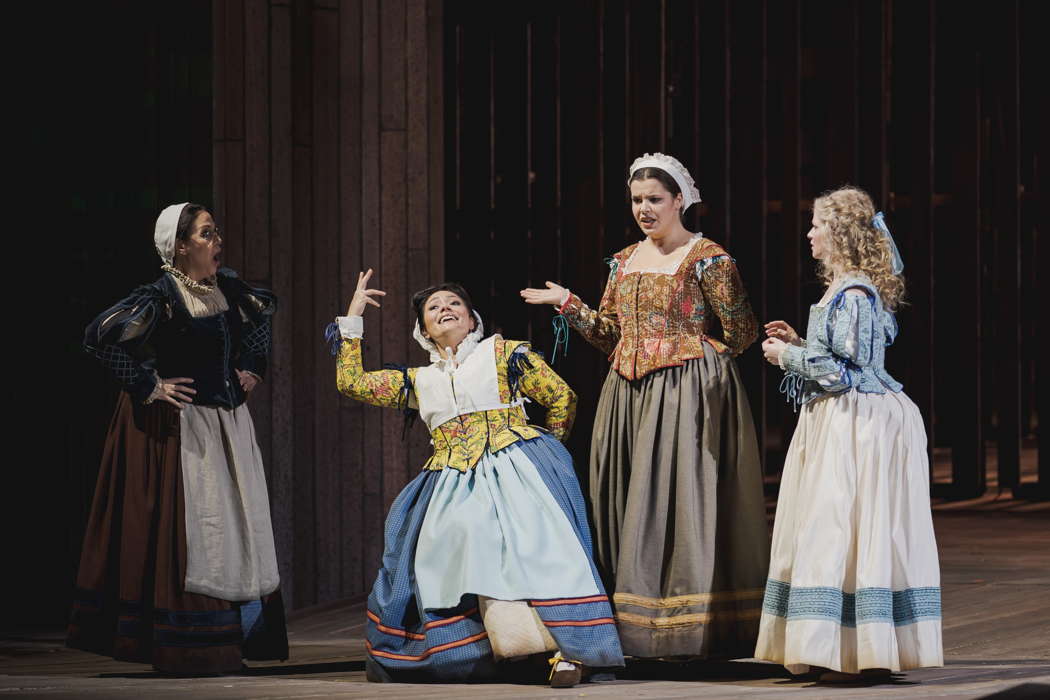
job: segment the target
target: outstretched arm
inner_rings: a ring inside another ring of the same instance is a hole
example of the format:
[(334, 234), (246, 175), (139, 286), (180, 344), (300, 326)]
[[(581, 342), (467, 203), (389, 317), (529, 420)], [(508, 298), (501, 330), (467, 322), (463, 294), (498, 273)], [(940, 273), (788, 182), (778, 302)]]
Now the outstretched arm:
[(620, 330), (615, 301), (616, 279), (616, 268), (614, 267), (606, 286), (598, 311), (593, 310), (579, 297), (556, 283), (546, 282), (547, 289), (526, 289), (521, 291), (521, 295), (526, 302), (532, 304), (550, 304), (557, 307), (557, 312), (590, 343), (609, 356), (620, 339)]

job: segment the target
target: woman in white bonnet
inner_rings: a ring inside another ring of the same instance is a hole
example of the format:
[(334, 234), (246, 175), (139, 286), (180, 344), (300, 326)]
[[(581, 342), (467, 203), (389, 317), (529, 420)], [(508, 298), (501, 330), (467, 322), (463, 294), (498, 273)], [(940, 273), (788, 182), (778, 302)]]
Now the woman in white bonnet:
[(750, 409), (734, 358), (757, 339), (757, 324), (734, 261), (723, 247), (701, 233), (691, 233), (682, 224), (682, 212), (701, 199), (691, 176), (678, 160), (658, 152), (639, 157), (629, 169), (627, 184), (633, 216), (644, 239), (612, 255), (609, 278), (597, 311), (563, 286), (548, 281), (545, 289), (524, 289), (521, 293), (526, 303), (555, 305), (558, 315), (612, 360), (599, 400), (591, 443), (590, 492), (596, 536), (596, 559), (613, 593), (616, 616), (625, 654), (645, 658), (689, 657), (698, 658), (751, 657), (756, 636), (769, 550), (758, 449)]
[(87, 328), (83, 345), (119, 380), (123, 389), (109, 430), (83, 546), (67, 641), (69, 646), (125, 660), (149, 663), (163, 672), (192, 675), (241, 671), (244, 659), (286, 659), (288, 648), (263, 465), (245, 398), (265, 376), (276, 300), (270, 292), (247, 285), (231, 270), (220, 268), (223, 239), (209, 211), (199, 204), (185, 203), (166, 207), (158, 217), (154, 235), (164, 274), (100, 314)]
[[(575, 415), (576, 395), (527, 343), (484, 335), (484, 328), (466, 290), (456, 283), (442, 283), (415, 293), (411, 303), (417, 319), (413, 336), (430, 354), (430, 365), (365, 371), (362, 365), (363, 312), (385, 293), (368, 287), (372, 271), (362, 273), (347, 314), (328, 327), (337, 357), (337, 387), (344, 395), (369, 404), (417, 412), (431, 436), (434, 453), (392, 503), (386, 521), (383, 559), (368, 601), (366, 635), (366, 675), (370, 681), (481, 680), (511, 672), (524, 664), (494, 663), (541, 655), (550, 662), (549, 681), (553, 687), (569, 687), (581, 681), (585, 668), (622, 666), (623, 658), (609, 602), (591, 559), (591, 541), (585, 506), (570, 456), (560, 442), (567, 437)], [(530, 425), (523, 405), (528, 398), (548, 408), (544, 427)]]

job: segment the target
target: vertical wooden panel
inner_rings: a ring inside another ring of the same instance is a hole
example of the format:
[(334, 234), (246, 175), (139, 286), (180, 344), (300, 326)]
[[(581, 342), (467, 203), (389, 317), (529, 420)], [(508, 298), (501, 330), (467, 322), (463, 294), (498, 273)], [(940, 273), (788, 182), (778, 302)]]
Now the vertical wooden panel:
[(297, 585), (295, 522), (296, 518), (295, 438), (292, 418), (294, 411), (293, 356), (293, 320), (295, 308), (292, 279), (293, 275), (292, 165), (293, 157), (292, 126), (291, 14), (287, 5), (274, 5), (270, 9), (270, 87), (269, 96), (270, 128), (270, 231), (272, 243), (272, 284), (280, 307), (274, 318), (274, 338), (268, 381), (272, 387), (271, 457), (270, 480), (271, 514), (284, 599), (289, 607), (296, 599)]
[[(946, 108), (938, 117), (939, 125), (938, 136), (951, 163), (950, 173), (944, 176), (952, 191), (949, 226), (936, 226), (937, 248), (953, 254), (937, 257), (935, 275), (938, 283), (934, 303), (944, 310), (935, 326), (935, 333), (942, 338), (952, 338), (953, 352), (940, 354), (936, 368), (945, 387), (956, 387), (964, 376), (966, 391), (938, 394), (938, 421), (942, 414), (951, 443), (952, 465), (952, 495), (961, 498), (979, 496), (985, 489), (984, 422), (982, 418), (982, 378), (980, 370), (982, 361), (982, 310), (981, 147), (980, 59), (981, 33), (978, 29), (979, 17), (968, 16), (951, 20), (952, 30), (942, 32), (943, 65), (941, 91)], [(940, 27), (951, 16), (941, 11), (937, 18)]]
[[(402, 364), (407, 360), (407, 344), (410, 332), (407, 309), (407, 245), (405, 227), (405, 204), (407, 196), (405, 185), (405, 131), (381, 131), (380, 137), (381, 153), (381, 202), (380, 206), (383, 253), (382, 268), (382, 280), (391, 302), (384, 305), (383, 316), (382, 350), (384, 361)], [(408, 456), (406, 446), (402, 438), (403, 420), (399, 413), (387, 410), (382, 415), (382, 449), (384, 464), (383, 503), (385, 511), (408, 479)]]
[[(762, 0), (730, 3), (730, 78), (733, 84), (729, 128), (732, 132), (747, 136), (733, 139), (729, 157), (732, 164), (729, 182), (732, 217), (724, 242), (731, 255), (735, 258), (756, 315), (759, 319), (768, 319), (763, 270), (766, 264), (765, 206), (766, 202), (765, 95), (765, 33), (766, 3)], [(737, 359), (755, 420), (760, 450), (765, 464), (766, 407), (768, 384), (766, 378), (768, 365), (756, 347)]]
[(933, 140), (936, 37), (933, 21), (933, 3), (895, 3), (892, 7), (891, 31), (892, 81), (893, 98), (891, 116), (894, 125), (893, 160), (899, 164), (891, 173), (891, 187), (897, 196), (890, 200), (891, 213), (890, 224), (905, 261), (909, 304), (897, 313), (902, 335), (887, 354), (892, 368), (897, 355), (908, 358), (901, 379), (925, 419), (930, 453), (938, 443), (937, 426), (934, 413), (934, 355), (936, 348), (933, 332), (936, 316), (933, 302), (934, 256), (938, 252), (934, 244), (933, 190), (934, 148)]
[[(294, 274), (292, 281), (294, 298), (293, 329), (295, 336), (293, 356), (293, 372), (298, 382), (303, 377), (314, 377), (316, 346), (298, 340), (314, 336), (313, 249), (312, 211), (312, 50), (312, 9), (308, 0), (301, 0), (292, 4), (293, 45), (292, 50), (292, 127), (294, 140), (292, 164), (292, 210), (295, 235), (292, 253)], [(305, 387), (294, 395), (294, 423), (296, 451), (295, 528), (295, 570), (299, 584), (296, 588), (296, 608), (317, 603), (317, 574), (316, 469), (314, 433), (314, 410), (317, 392)]]
[(888, 175), (889, 171), (887, 125), (890, 121), (888, 90), (888, 72), (886, 26), (888, 7), (883, 3), (860, 2), (857, 8), (859, 22), (858, 47), (859, 59), (858, 76), (858, 113), (857, 118), (858, 152), (857, 183), (871, 194), (877, 209), (886, 210), (889, 205), (888, 197), (889, 193)]
[(699, 86), (699, 161), (692, 172), (704, 199), (704, 212), (701, 218), (701, 230), (716, 240), (725, 241), (730, 229), (729, 182), (729, 152), (733, 142), (729, 127), (729, 54), (730, 48), (727, 0), (711, 0), (699, 6), (699, 49), (701, 56)]
[[(455, 243), (447, 260), (450, 278), (464, 285), (474, 297), (484, 301), (491, 292), (492, 277), (475, 262), (494, 260), (491, 213), (493, 204), (491, 111), (492, 107), (492, 30), (490, 18), (483, 13), (472, 10), (460, 30), (464, 40), (461, 62), (462, 80), (457, 137), (460, 143), (459, 176), (461, 194), (454, 231)], [(491, 326), (493, 309), (482, 304), (481, 311), (486, 323)], [(460, 250), (468, 253), (456, 254)]]
[[(314, 339), (340, 306), (338, 252), (339, 208), (338, 150), (339, 136), (339, 14), (331, 9), (314, 7), (312, 14), (312, 144), (312, 224), (313, 248), (311, 275), (313, 282), (314, 306), (311, 318), (311, 333)], [(340, 426), (338, 418), (338, 397), (332, 383), (332, 367), (321, 342), (311, 343), (314, 356), (313, 384), (317, 393), (314, 416), (314, 458), (316, 462), (317, 596), (319, 601), (336, 600), (340, 591), (340, 483), (343, 471), (340, 467)]]
[(244, 78), (245, 158), (245, 189), (244, 240), (251, 252), (245, 256), (243, 275), (250, 280), (270, 282), (270, 154), (269, 65), (271, 48), (269, 26), (269, 5), (267, 0), (245, 0), (245, 74)]
[[(529, 225), (528, 239), (529, 273), (530, 286), (541, 287), (549, 280), (571, 286), (579, 295), (593, 304), (597, 302), (595, 290), (582, 288), (573, 280), (562, 279), (559, 261), (557, 198), (557, 150), (559, 127), (557, 116), (556, 20), (550, 13), (538, 12), (531, 16), (527, 26), (528, 62), (527, 148)], [(531, 333), (530, 338), (538, 349), (548, 352), (552, 341), (550, 309), (525, 306), (530, 321)], [(578, 266), (599, 265), (600, 262), (581, 260)]]
[[(599, 28), (594, 19), (597, 15), (597, 3), (592, 0), (570, 3), (563, 15), (563, 27), (571, 28), (572, 60), (560, 61), (560, 120), (563, 146), (561, 150), (561, 208), (563, 258), (560, 277), (564, 283), (578, 290), (594, 290), (590, 302), (597, 307), (609, 269), (601, 261), (603, 252), (595, 249), (594, 241), (601, 226), (601, 218), (597, 205), (601, 196), (602, 131), (595, 126), (601, 121), (599, 82), (594, 76), (600, 71)], [(597, 403), (597, 392), (577, 391), (579, 398), (576, 424), (567, 444), (574, 457), (581, 483), (586, 493), (589, 477), (587, 467), (593, 422)], [(608, 368), (596, 360), (594, 349), (583, 350), (580, 342), (557, 368), (574, 387), (599, 385)], [(655, 50), (651, 58), (658, 66), (663, 60)]]
[[(244, 257), (244, 268), (239, 272), (252, 283), (272, 289), (270, 270), (270, 173), (269, 52), (269, 5), (267, 0), (246, 0), (245, 6), (244, 87), (244, 152), (245, 156), (244, 215), (244, 239), (251, 254)], [(265, 381), (252, 392), (249, 403), (254, 423), (258, 427), (256, 434), (268, 477), (273, 479), (272, 424), (272, 382)]]
[(998, 467), (998, 486), (1016, 489), (1020, 482), (1020, 466), (1022, 431), (1021, 420), (1021, 263), (1020, 216), (1019, 51), (1018, 2), (1006, 2), (995, 15), (989, 71), (994, 123), (991, 154), (996, 186), (993, 196), (996, 264), (995, 275), (996, 292), (994, 357), (997, 361), (994, 389), (997, 419)]
[(226, 54), (227, 48), (225, 38), (227, 29), (226, 8), (229, 0), (215, 0), (212, 4), (213, 95), (212, 136), (214, 147), (214, 154), (212, 162), (212, 180), (215, 196), (211, 205), (213, 215), (221, 227), (227, 229), (225, 196), (231, 184), (227, 179), (227, 162), (225, 146), (227, 129), (227, 106), (230, 100), (227, 93), (228, 73)]
[(518, 291), (529, 286), (528, 256), (508, 253), (517, 250), (527, 236), (527, 141), (526, 136), (527, 60), (526, 27), (514, 12), (504, 14), (496, 23), (493, 60), (493, 145), (494, 211), (493, 234), (495, 248), (503, 253), (492, 262), (501, 269), (494, 281), (492, 297), (486, 305), (494, 320), (493, 332), (497, 330), (507, 338), (524, 340), (528, 318), (527, 313), (514, 313), (524, 310)]
[(245, 150), (244, 145), (245, 123), (245, 15), (244, 0), (224, 0), (226, 5), (225, 14), (225, 40), (222, 48), (225, 67), (224, 90), (225, 102), (225, 159), (224, 170), (226, 181), (223, 198), (225, 210), (218, 224), (225, 232), (223, 256), (226, 264), (243, 274), (247, 233), (245, 229)]
[[(677, 158), (689, 169), (696, 168), (697, 144), (697, 119), (695, 98), (699, 67), (699, 52), (697, 48), (696, 26), (697, 4), (689, 0), (667, 0), (663, 32), (666, 38), (665, 101), (667, 105), (665, 118), (666, 146), (667, 152)], [(697, 212), (692, 207), (686, 214), (685, 222), (692, 221)]]
[[(627, 129), (627, 68), (626, 54), (616, 48), (626, 45), (626, 16), (623, 0), (607, 0), (602, 3), (601, 32), (601, 66), (602, 140), (601, 169), (603, 180), (601, 208), (604, 215), (594, 248), (596, 254), (605, 257), (621, 249), (637, 238), (637, 226), (631, 218), (626, 187), (627, 169), (638, 153), (630, 152), (626, 137)], [(599, 287), (593, 290), (585, 290), (588, 299), (596, 303), (604, 287), (607, 270), (601, 265), (595, 265), (603, 273), (598, 277)]]
[[(381, 3), (379, 11), (380, 25), (381, 86), (380, 181), (380, 229), (383, 247), (382, 280), (394, 303), (385, 305), (382, 340), (384, 361), (403, 363), (407, 360), (408, 319), (404, 300), (408, 297), (407, 278), (406, 202), (408, 193), (405, 186), (406, 163), (405, 64), (405, 5), (403, 0)], [(383, 497), (384, 507), (388, 507), (407, 479), (407, 450), (402, 438), (403, 419), (399, 414), (387, 410), (383, 415), (383, 436), (384, 476)]]
[[(383, 276), (380, 207), (380, 118), (379, 113), (380, 85), (379, 0), (362, 0), (361, 31), (361, 156), (359, 166), (359, 179), (361, 190), (361, 211), (360, 228), (362, 240), (362, 268), (374, 268), (374, 279), (387, 286)], [(383, 501), (384, 465), (383, 452), (372, 441), (371, 448), (366, 446), (363, 457), (364, 486), (363, 491), (365, 529), (367, 533), (381, 533), (385, 511)], [(367, 316), (363, 358), (365, 369), (378, 369), (382, 363), (382, 330), (390, 321), (383, 312), (397, 301), (392, 298), (390, 304), (383, 304), (382, 311)], [(366, 538), (364, 549), (364, 575), (366, 581), (372, 577), (379, 564), (382, 553), (382, 539), (373, 535)], [(364, 436), (380, 436), (382, 429), (382, 408), (364, 407)]]
[(628, 135), (629, 151), (640, 155), (644, 152), (661, 152), (665, 150), (665, 122), (666, 101), (664, 67), (665, 44), (663, 30), (663, 2), (658, 5), (644, 0), (626, 0), (627, 21), (626, 52), (629, 69), (627, 73), (628, 109)]
[(381, 128), (385, 130), (404, 129), (406, 124), (406, 102), (405, 11), (405, 0), (384, 0), (380, 5), (381, 54), (380, 59), (382, 75), (381, 90)]
[[(443, 278), (442, 263), (435, 264), (431, 259), (432, 228), (432, 201), (443, 197), (442, 190), (432, 190), (431, 179), (433, 172), (430, 119), (431, 93), (429, 85), (433, 70), (420, 70), (435, 53), (431, 45), (431, 27), (425, 0), (409, 0), (406, 4), (406, 65), (416, 67), (406, 72), (406, 169), (407, 245), (406, 298), (398, 301), (406, 310), (406, 336), (415, 318), (409, 309), (409, 295)], [(422, 421), (417, 420), (407, 433), (406, 479), (415, 476), (432, 452), (428, 431)], [(413, 339), (407, 339), (406, 365), (421, 366), (429, 363), (429, 357)], [(437, 38), (440, 49), (442, 39), (439, 33)], [(440, 223), (437, 229), (443, 233), (444, 227)]]
[(1050, 499), (1050, 450), (1048, 446), (1048, 430), (1039, 430), (1040, 418), (1050, 415), (1050, 372), (1046, 371), (1045, 348), (1050, 347), (1050, 325), (1044, 321), (1032, 323), (1028, 319), (1041, 319), (1045, 314), (1045, 297), (1047, 293), (1043, 273), (1050, 265), (1050, 247), (1039, 237), (1050, 217), (1050, 201), (1046, 189), (1046, 163), (1050, 163), (1050, 138), (1044, 125), (1050, 122), (1050, 103), (1042, 86), (1041, 68), (1046, 51), (1042, 24), (1038, 19), (1039, 4), (1021, 3), (1019, 7), (1020, 78), (1021, 94), (1020, 127), (1023, 187), (1022, 200), (1022, 317), (1024, 372), (1026, 449), (1037, 451), (1035, 469), (1021, 490), (1024, 497)]
[[(802, 214), (801, 175), (802, 130), (800, 108), (801, 86), (801, 13), (798, 0), (770, 4), (769, 25), (778, 29), (768, 33), (770, 82), (779, 86), (779, 91), (771, 90), (767, 93), (770, 142), (775, 143), (779, 162), (779, 169), (771, 152), (769, 162), (769, 196), (780, 204), (776, 217), (771, 219), (768, 234), (768, 318), (761, 318), (760, 322), (783, 318), (802, 335), (806, 319), (801, 292), (802, 267), (812, 265), (808, 255), (803, 255), (803, 236), (808, 227), (808, 213)], [(795, 421), (791, 406), (772, 394), (767, 417), (767, 459), (764, 465), (767, 474), (779, 472)]]
[(427, 59), (428, 77), (427, 92), (428, 130), (427, 154), (429, 215), (429, 250), (430, 276), (432, 280), (444, 279), (446, 275), (444, 246), (446, 228), (445, 213), (445, 125), (444, 120), (446, 96), (444, 89), (445, 21), (443, 0), (431, 0), (426, 3), (427, 21)]
[[(334, 301), (331, 314), (344, 315), (356, 288), (358, 274), (369, 264), (362, 260), (361, 243), (362, 236), (361, 123), (362, 116), (361, 97), (361, 0), (344, 0), (340, 7), (340, 26), (339, 49), (340, 62), (339, 163), (339, 258), (340, 280), (338, 299)], [(342, 581), (339, 596), (345, 597), (360, 593), (369, 582), (365, 580), (365, 569), (370, 571), (376, 562), (364, 562), (364, 543), (370, 536), (365, 520), (364, 483), (374, 477), (365, 472), (364, 450), (375, 452), (374, 446), (365, 446), (364, 424), (365, 408), (360, 403), (342, 396), (339, 407), (341, 440), (339, 458), (341, 518), (340, 524)], [(370, 314), (368, 332), (372, 334), (372, 320), (377, 314)]]

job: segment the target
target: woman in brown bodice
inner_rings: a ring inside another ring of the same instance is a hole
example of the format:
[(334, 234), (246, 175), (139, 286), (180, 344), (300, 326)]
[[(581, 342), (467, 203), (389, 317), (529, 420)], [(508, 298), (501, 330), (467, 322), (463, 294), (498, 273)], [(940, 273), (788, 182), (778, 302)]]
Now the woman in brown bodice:
[(613, 595), (617, 621), (625, 655), (647, 658), (723, 658), (750, 657), (757, 633), (769, 550), (758, 450), (751, 412), (734, 358), (757, 338), (757, 324), (734, 261), (719, 243), (684, 228), (680, 214), (700, 198), (689, 172), (676, 160), (663, 154), (647, 154), (633, 163), (628, 178), (633, 216), (645, 238), (613, 255), (606, 290), (596, 311), (558, 283), (521, 291), (526, 303), (555, 305), (559, 314), (588, 341), (608, 355), (612, 366), (602, 389), (593, 431), (590, 460), (590, 496), (596, 533), (595, 556)]

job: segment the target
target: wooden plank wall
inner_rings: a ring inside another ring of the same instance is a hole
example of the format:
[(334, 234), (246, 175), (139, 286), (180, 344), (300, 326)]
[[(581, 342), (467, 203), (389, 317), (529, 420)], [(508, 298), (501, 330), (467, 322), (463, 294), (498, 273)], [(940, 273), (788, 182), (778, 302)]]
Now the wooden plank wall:
[(323, 327), (346, 309), (361, 268), (375, 268), (373, 284), (389, 292), (381, 310), (371, 309), (366, 320), (365, 366), (377, 369), (383, 362), (422, 363), (426, 357), (410, 338), (412, 318), (408, 305), (410, 293), (444, 276), (443, 70), (442, 3), (422, 0), (215, 0), (212, 4), (214, 75), (212, 141), (215, 214), (227, 234), (226, 261), (250, 281), (273, 289), (280, 299), (270, 376), (250, 402), (269, 477), (273, 521), (286, 604), (295, 609), (366, 594), (382, 552), (382, 521), (391, 500), (424, 462), (429, 446), (421, 429), (402, 442), (400, 415), (348, 401), (334, 391), (334, 361), (320, 340)]
[[(931, 454), (951, 465), (933, 486), (938, 494), (959, 498), (980, 495), (989, 485), (989, 455), (998, 465), (998, 485), (1019, 494), (1046, 493), (1050, 482), (1037, 426), (1045, 379), (1036, 357), (1042, 323), (1033, 301), (1038, 295), (1039, 152), (1046, 153), (1033, 62), (1038, 43), (1032, 28), (1037, 3), (1014, 1), (965, 14), (949, 3), (798, 0), (587, 0), (490, 6), (451, 2), (446, 8), (448, 274), (471, 289), (489, 324), (550, 349), (550, 311), (522, 306), (516, 290), (556, 279), (596, 305), (607, 275), (602, 259), (639, 238), (626, 206), (625, 169), (637, 154), (657, 150), (674, 154), (691, 169), (704, 199), (689, 223), (725, 245), (737, 259), (758, 316), (804, 326), (806, 308), (820, 293), (804, 241), (812, 199), (826, 189), (851, 182), (868, 190), (886, 215), (906, 261), (911, 303), (900, 311), (901, 338), (890, 351), (889, 369), (904, 382), (927, 422)], [(795, 418), (776, 390), (780, 374), (763, 362), (757, 345), (739, 359), (761, 440), (766, 479), (774, 488)], [(569, 357), (557, 366), (581, 395), (580, 416), (570, 447), (585, 478), (591, 421), (607, 363), (576, 336)], [(1025, 475), (1020, 463), (1037, 453), (1041, 471)]]

